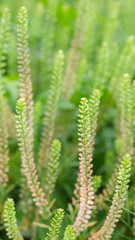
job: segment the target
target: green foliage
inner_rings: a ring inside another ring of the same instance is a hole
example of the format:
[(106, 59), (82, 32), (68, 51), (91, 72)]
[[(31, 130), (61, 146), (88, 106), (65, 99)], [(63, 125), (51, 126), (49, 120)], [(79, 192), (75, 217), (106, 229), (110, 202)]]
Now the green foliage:
[(0, 167), (1, 171), (0, 178), (0, 188), (5, 188), (7, 185), (8, 179), (8, 175), (9, 167), (8, 165), (9, 161), (9, 157), (8, 140), (8, 135), (9, 137), (8, 130), (6, 116), (5, 112), (6, 104), (7, 104), (5, 99), (3, 95), (3, 90), (1, 86), (0, 87), (0, 160)]
[[(49, 229), (49, 233), (47, 233), (47, 238), (46, 236), (45, 240), (53, 239), (52, 240), (58, 239), (57, 240), (59, 239), (60, 230), (64, 216), (64, 212), (63, 209), (58, 209), (51, 221), (51, 225)], [(68, 225), (64, 233), (64, 240), (75, 240), (75, 231), (73, 227), (74, 226)]]
[(102, 178), (100, 177), (102, 176), (93, 176), (93, 184), (94, 192), (96, 193), (98, 189), (101, 185)]
[(46, 169), (47, 174), (45, 180), (45, 194), (47, 197), (47, 199), (50, 199), (52, 192), (54, 191), (56, 179), (57, 179), (59, 163), (60, 154), (61, 148), (61, 144), (59, 140), (55, 139), (52, 143), (51, 145), (50, 154), (48, 165)]
[(97, 124), (97, 120), (99, 103), (100, 92), (97, 90), (95, 90), (92, 95), (89, 101), (85, 98), (82, 98), (80, 103), (79, 112), (78, 126), (79, 144), (79, 152), (80, 170), (78, 178), (78, 182), (80, 186), (76, 188), (80, 189), (79, 209), (74, 225), (75, 230), (77, 235), (84, 229), (88, 220), (91, 216), (91, 209), (93, 208), (94, 190), (92, 184), (93, 186), (92, 173), (92, 167), (93, 167), (92, 163), (93, 157), (92, 158), (94, 142)]
[(49, 0), (48, 3), (48, 5), (45, 14), (44, 25), (44, 29), (42, 42), (42, 46), (41, 50), (42, 50), (41, 54), (42, 58), (41, 65), (41, 91), (47, 89), (50, 84), (50, 79), (51, 73), (50, 75), (51, 69), (52, 59), (54, 43), (55, 43), (55, 36), (56, 20), (56, 16), (59, 0), (55, 0), (51, 1)]
[(3, 12), (2, 19), (1, 18), (1, 23), (0, 40), (0, 77), (5, 74), (7, 66), (7, 59), (9, 43), (10, 33), (10, 12), (8, 8), (5, 8)]
[(119, 16), (121, 4), (121, 1), (113, 1), (115, 2), (110, 1), (108, 5), (109, 5), (108, 8), (109, 8), (108, 13), (108, 22), (106, 24), (104, 34), (104, 41), (109, 43), (109, 42), (113, 40), (114, 35), (118, 26)]
[(105, 88), (107, 80), (108, 80), (109, 74), (108, 76), (109, 72), (109, 65), (110, 65), (112, 64), (108, 61), (112, 60), (110, 58), (110, 50), (108, 48), (108, 44), (107, 42), (103, 42), (103, 43), (100, 49), (99, 48), (99, 53), (96, 66), (96, 74), (95, 85), (94, 83), (95, 87), (96, 88), (101, 90), (102, 92), (104, 88)]
[[(135, 43), (134, 36), (130, 36), (127, 40), (125, 44), (124, 48), (120, 56), (117, 67), (115, 68), (114, 73), (112, 78), (111, 87), (112, 91), (114, 91), (114, 96), (116, 96), (116, 94), (120, 85), (120, 80), (125, 72), (126, 73), (132, 74), (133, 72), (133, 64), (135, 57)], [(116, 86), (117, 84), (117, 88), (116, 90)]]
[(46, 238), (44, 239), (46, 240), (50, 240), (48, 239), (52, 240), (59, 239), (58, 237), (59, 237), (60, 230), (62, 223), (64, 215), (64, 213), (63, 209), (58, 209), (53, 218), (51, 222), (51, 225), (49, 229), (49, 233), (48, 233)]
[(111, 206), (108, 214), (102, 228), (95, 234), (90, 238), (89, 238), (90, 240), (97, 239), (111, 239), (111, 237), (117, 222), (118, 222), (120, 217), (121, 217), (122, 211), (123, 208), (126, 200), (126, 196), (127, 192), (130, 175), (129, 173), (131, 169), (131, 158), (128, 154), (124, 156), (119, 170), (119, 171), (117, 179), (117, 184), (115, 188), (115, 191)]
[(32, 195), (34, 201), (36, 205), (39, 209), (39, 213), (42, 214), (46, 212), (49, 213), (48, 202), (44, 195), (42, 188), (40, 188), (40, 182), (38, 181), (38, 177), (35, 162), (34, 164), (34, 159), (32, 150), (31, 139), (30, 130), (31, 130), (28, 125), (28, 123), (26, 119), (26, 112), (27, 114), (26, 108), (26, 104), (23, 99), (19, 99), (17, 103), (16, 110), (16, 111), (18, 115), (16, 117), (17, 131), (17, 135), (19, 143), (19, 147), (21, 152), (22, 166), (22, 171), (25, 176), (26, 177), (28, 186)]
[(4, 223), (8, 237), (10, 238), (8, 239), (19, 240), (23, 240), (23, 238), (20, 233), (17, 225), (16, 214), (14, 205), (14, 201), (13, 200), (9, 198), (5, 203), (4, 210)]
[(92, 139), (91, 141), (93, 146), (94, 142), (94, 140), (96, 132), (97, 124), (97, 120), (99, 111), (100, 95), (100, 91), (96, 89), (97, 90), (94, 90), (89, 100), (89, 109), (90, 121), (89, 125), (90, 123), (90, 131)]
[[(78, 79), (77, 75), (77, 72), (81, 65), (81, 61), (82, 62), (84, 58), (86, 62), (89, 55), (89, 51), (91, 54), (91, 50), (93, 43), (93, 39), (96, 16), (96, 14), (95, 5), (90, 2), (91, 1), (85, 0), (79, 0), (78, 5), (78, 12), (76, 21), (75, 26), (73, 39), (71, 45), (71, 47), (69, 51), (68, 58), (64, 80), (64, 98), (68, 99), (72, 96), (74, 89), (74, 85), (78, 85), (74, 82)], [(83, 25), (84, 27), (81, 26)]]
[(31, 129), (31, 145), (33, 141), (33, 97), (32, 86), (30, 68), (30, 64), (28, 42), (28, 23), (27, 10), (25, 7), (21, 7), (18, 17), (18, 37), (17, 41), (18, 59), (18, 70), (20, 81), (20, 97), (25, 100), (26, 105), (27, 113), (26, 117), (29, 125)]
[[(16, 232), (15, 239), (22, 239), (16, 224), (14, 205), (12, 199), (6, 202), (5, 209), (3, 203), (7, 197), (11, 197), (15, 199), (17, 210), (17, 217), (22, 235), (27, 239), (38, 240), (45, 239), (76, 239), (87, 240), (90, 235), (92, 239), (133, 239), (135, 230), (134, 210), (134, 192), (135, 186), (134, 182), (135, 126), (135, 57), (134, 14), (135, 0), (110, 0), (106, 1), (76, 0), (28, 0), (17, 1), (1, 0), (0, 6), (0, 122), (0, 239), (6, 239), (4, 228), (3, 217), (7, 207), (8, 231)], [(128, 193), (129, 180), (130, 158), (128, 152), (132, 159), (131, 180)], [(15, 127), (15, 103), (18, 97), (16, 122), (17, 128), (17, 137)], [(56, 213), (51, 225), (48, 235), (46, 235), (50, 220), (55, 211)], [(78, 129), (77, 122), (78, 107), (80, 99)], [(113, 202), (109, 212), (109, 202)], [(78, 141), (79, 143), (79, 155), (78, 152)]]
[(74, 86), (73, 87), (75, 91), (79, 90), (81, 87), (83, 81), (84, 75), (85, 77), (85, 73), (87, 66), (87, 62), (86, 58), (82, 58), (84, 59), (80, 60), (80, 62), (78, 66), (76, 79), (75, 82)]
[(64, 234), (64, 240), (75, 240), (75, 232), (73, 228), (74, 227), (70, 225), (68, 226), (67, 227)]
[(43, 126), (41, 142), (39, 152), (39, 161), (41, 169), (45, 170), (48, 160), (49, 157), (50, 145), (53, 139), (54, 131), (54, 126), (57, 108), (58, 108), (58, 102), (60, 98), (62, 86), (63, 69), (64, 61), (64, 55), (62, 50), (60, 50), (57, 54), (55, 60), (54, 68), (53, 72), (52, 79), (50, 87), (49, 96), (48, 94), (47, 108), (45, 114), (45, 116), (43, 122)]
[(131, 80), (129, 75), (127, 74), (125, 74), (121, 82), (120, 100), (120, 115), (121, 119), (120, 120), (121, 136), (123, 143), (123, 151), (128, 152), (132, 155), (134, 151), (133, 146), (134, 137), (133, 136), (133, 109), (132, 111), (133, 106), (132, 97), (131, 84)]

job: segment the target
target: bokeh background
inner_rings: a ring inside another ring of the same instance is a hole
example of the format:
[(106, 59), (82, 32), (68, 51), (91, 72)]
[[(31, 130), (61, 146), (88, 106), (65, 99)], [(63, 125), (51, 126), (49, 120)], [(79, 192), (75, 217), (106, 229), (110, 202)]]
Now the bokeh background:
[[(109, 89), (111, 78), (119, 62), (120, 55), (123, 51), (126, 42), (129, 36), (135, 34), (134, 17), (135, 19), (135, 0), (129, 0), (119, 1), (120, 7), (117, 6), (118, 1), (112, 0), (95, 0), (93, 5), (93, 1), (90, 0), (92, 12), (92, 25), (88, 43), (89, 48), (84, 49), (84, 54), (83, 61), (87, 63), (84, 72), (78, 71), (75, 83), (71, 88), (66, 91), (72, 91), (69, 98), (61, 96), (58, 108), (55, 126), (55, 136), (61, 140), (62, 144), (62, 152), (60, 162), (59, 172), (54, 195), (56, 199), (55, 206), (57, 208), (61, 207), (67, 212), (68, 205), (71, 201), (79, 167), (78, 156), (77, 125), (77, 118), (79, 102), (82, 96), (89, 98), (94, 88), (100, 88), (102, 93), (97, 133), (95, 142), (94, 159), (93, 163), (94, 167), (94, 175), (102, 176), (102, 184), (98, 191), (100, 193), (105, 186), (112, 172), (116, 161), (117, 149), (115, 140), (119, 133), (119, 115), (117, 109), (118, 96), (116, 101)], [(21, 6), (26, 6), (28, 10), (29, 30), (29, 41), (32, 79), (35, 109), (35, 161), (38, 161), (38, 151), (42, 128), (42, 122), (46, 106), (55, 55), (59, 49), (63, 49), (65, 56), (65, 70), (68, 63), (68, 54), (70, 50), (75, 30), (75, 25), (78, 14), (78, 0), (59, 0), (55, 16), (55, 9), (49, 9), (49, 2), (46, 0), (0, 0), (0, 18), (5, 7), (9, 8), (11, 12), (11, 26), (10, 41), (7, 62), (7, 71), (4, 77), (5, 96), (13, 112), (15, 112), (16, 101), (19, 99), (19, 79), (17, 69), (17, 57), (16, 42), (17, 20), (18, 12)], [(22, 226), (27, 225), (27, 219), (21, 219), (21, 211), (18, 205), (19, 199), (20, 179), (19, 175), (20, 163), (20, 156), (17, 145), (17, 141), (12, 132), (9, 143), (11, 159), (10, 164), (10, 195), (15, 201), (18, 212), (17, 217)], [(106, 54), (106, 50), (101, 54), (102, 43), (107, 41), (107, 50), (111, 60), (107, 66), (109, 74), (105, 77), (101, 71), (104, 66), (100, 65), (102, 58)], [(120, 234), (124, 231), (128, 233), (128, 226), (121, 225), (121, 221), (116, 230), (114, 240), (123, 239)], [(101, 224), (100, 220), (107, 214), (107, 208), (99, 213), (98, 220)], [(84, 22), (80, 23), (80, 29), (84, 29), (84, 24), (87, 24), (87, 18)], [(39, 229), (39, 239), (43, 235), (45, 230)], [(87, 239), (87, 232), (79, 239)], [(65, 225), (69, 220), (67, 215)], [(132, 78), (134, 78), (134, 72), (132, 72)], [(99, 84), (103, 78), (102, 85)]]

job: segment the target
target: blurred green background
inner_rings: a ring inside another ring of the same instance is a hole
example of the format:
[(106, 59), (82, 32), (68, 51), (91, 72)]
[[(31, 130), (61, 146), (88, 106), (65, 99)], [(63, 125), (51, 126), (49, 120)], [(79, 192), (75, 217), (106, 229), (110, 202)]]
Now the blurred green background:
[[(134, 35), (135, 30), (134, 19), (135, 1), (131, 0), (119, 1), (120, 5), (118, 14), (115, 19), (117, 1), (113, 0), (95, 0), (95, 18), (91, 42), (91, 49), (88, 49), (87, 68), (80, 81), (79, 75), (69, 99), (62, 97), (58, 108), (55, 127), (55, 136), (61, 140), (62, 144), (62, 154), (60, 160), (60, 166), (54, 197), (56, 198), (55, 207), (67, 209), (72, 197), (79, 166), (77, 144), (77, 118), (79, 101), (81, 97), (89, 97), (95, 87), (98, 87), (99, 82), (97, 75), (99, 60), (101, 46), (105, 39), (109, 39), (108, 44), (109, 53), (112, 58), (109, 67), (109, 74), (105, 80), (102, 90), (101, 103), (95, 147), (93, 164), (94, 166), (94, 175), (102, 175), (102, 185), (98, 192), (101, 192), (103, 187), (105, 186), (113, 169), (116, 159), (115, 139), (119, 134), (117, 103), (109, 90), (110, 81), (114, 71), (117, 67), (120, 55), (123, 51), (125, 43), (130, 35)], [(35, 161), (37, 161), (38, 151), (42, 127), (43, 116), (46, 109), (46, 105), (55, 55), (60, 48), (65, 52), (65, 70), (68, 63), (68, 53), (71, 47), (71, 43), (74, 35), (75, 24), (78, 14), (77, 8), (78, 4), (78, 0), (59, 0), (55, 19), (53, 15), (53, 8), (50, 14), (51, 18), (48, 19), (48, 10), (49, 2), (46, 0), (41, 1), (39, 0), (0, 0), (0, 18), (5, 7), (9, 8), (11, 12), (11, 30), (8, 57), (7, 71), (4, 77), (5, 96), (13, 112), (15, 112), (15, 108), (16, 102), (19, 97), (19, 79), (17, 71), (16, 31), (18, 12), (21, 6), (26, 6), (28, 10), (29, 28), (29, 41), (31, 65), (32, 80), (34, 96), (35, 110)], [(10, 182), (12, 189), (9, 196), (14, 198), (17, 206), (19, 199), (18, 197), (20, 185), (19, 171), (20, 167), (20, 155), (17, 149), (17, 142), (15, 138), (11, 136), (9, 140), (9, 145), (11, 158), (10, 165)], [(128, 232), (128, 228), (122, 227), (121, 222), (117, 228), (114, 239), (125, 239), (119, 237), (122, 231)], [(99, 219), (106, 215), (107, 211), (102, 211), (99, 215)], [(19, 206), (17, 216), (20, 222), (22, 221)], [(39, 229), (39, 238), (43, 235), (45, 230)], [(79, 239), (87, 239), (87, 232)], [(48, 53), (46, 49), (50, 43), (51, 40), (51, 46)], [(117, 26), (113, 26), (113, 19)], [(67, 216), (65, 223), (69, 221)], [(44, 68), (42, 63), (44, 59)], [(27, 220), (25, 218), (23, 224)], [(134, 77), (134, 72), (131, 76)], [(42, 78), (42, 71), (44, 76)]]

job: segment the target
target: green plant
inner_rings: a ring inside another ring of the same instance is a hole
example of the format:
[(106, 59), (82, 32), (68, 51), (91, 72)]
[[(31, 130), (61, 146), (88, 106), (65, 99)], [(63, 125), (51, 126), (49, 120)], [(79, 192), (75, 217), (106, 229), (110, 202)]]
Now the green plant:
[(117, 184), (115, 188), (115, 191), (111, 206), (108, 214), (102, 228), (90, 238), (89, 239), (111, 239), (111, 237), (117, 222), (118, 222), (120, 217), (121, 217), (122, 211), (122, 207), (123, 209), (126, 199), (126, 197), (128, 186), (130, 174), (129, 173), (131, 169), (131, 158), (129, 155), (125, 155), (125, 156), (122, 161), (119, 171), (117, 179)]
[(27, 183), (32, 195), (34, 201), (36, 205), (39, 209), (39, 213), (41, 214), (45, 211), (49, 212), (49, 208), (47, 199), (45, 198), (44, 193), (41, 187), (40, 186), (40, 182), (38, 181), (38, 177), (36, 167), (34, 162), (32, 148), (31, 141), (31, 137), (30, 130), (27, 119), (27, 112), (26, 105), (24, 101), (24, 100), (21, 99), (17, 101), (16, 111), (18, 115), (16, 117), (17, 131), (17, 135), (19, 143), (19, 145), (21, 153), (22, 165), (23, 171), (22, 171), (25, 176), (27, 180)]
[(46, 239), (45, 237), (45, 240), (54, 239), (58, 239), (59, 234), (62, 222), (64, 216), (64, 212), (63, 209), (58, 209), (53, 218), (51, 222), (51, 227), (49, 229), (49, 233), (46, 235), (48, 235)]
[(54, 132), (54, 126), (57, 108), (57, 107), (60, 97), (62, 86), (63, 67), (64, 63), (64, 56), (63, 51), (60, 50), (57, 54), (56, 57), (54, 67), (53, 76), (52, 74), (52, 79), (50, 87), (50, 91), (48, 97), (47, 106), (47, 110), (46, 110), (43, 122), (43, 126), (42, 135), (39, 152), (39, 160), (41, 171), (46, 169), (48, 162), (49, 155), (50, 149), (50, 144), (52, 143)]
[[(93, 2), (89, 0), (43, 0), (23, 0), (23, 7), (21, 1), (0, 0), (0, 7), (0, 236), (3, 240), (7, 239), (5, 235), (11, 239), (29, 239), (36, 240), (47, 239), (81, 240), (96, 239), (134, 239), (135, 229), (134, 172), (135, 134), (135, 51), (134, 28), (133, 24), (135, 4), (134, 0), (113, 0), (103, 1), (97, 0)], [(17, 210), (15, 213), (14, 200)]]
[(23, 238), (20, 233), (17, 225), (16, 215), (15, 211), (14, 202), (12, 199), (8, 199), (5, 204), (4, 209), (4, 223), (9, 239), (18, 240), (23, 240)]

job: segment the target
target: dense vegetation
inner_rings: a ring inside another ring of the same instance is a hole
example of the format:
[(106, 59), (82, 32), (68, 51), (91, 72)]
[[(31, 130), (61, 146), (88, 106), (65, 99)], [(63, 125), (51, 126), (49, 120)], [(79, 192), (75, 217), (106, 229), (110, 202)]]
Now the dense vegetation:
[(135, 232), (135, 125), (135, 55), (134, 18), (135, 0), (110, 0), (106, 1), (96, 0), (38, 0), (0, 0), (0, 7), (0, 240), (10, 239), (17, 240), (30, 239), (34, 240), (51, 239), (78, 240), (135, 239)]

